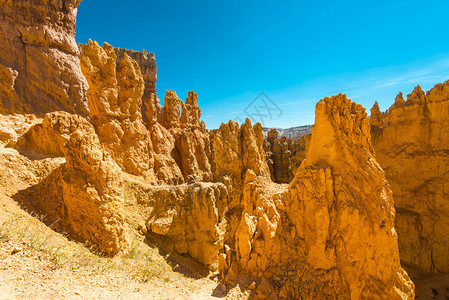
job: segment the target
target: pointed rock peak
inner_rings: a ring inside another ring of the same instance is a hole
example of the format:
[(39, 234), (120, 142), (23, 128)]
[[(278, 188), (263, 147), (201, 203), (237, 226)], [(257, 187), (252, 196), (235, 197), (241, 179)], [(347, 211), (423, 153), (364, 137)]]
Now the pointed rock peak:
[(252, 127), (251, 120), (248, 118), (246, 118), (245, 121), (245, 126)]
[(398, 92), (400, 93), (396, 96), (395, 101), (395, 103), (401, 103), (399, 104), (405, 103), (405, 101), (403, 97), (403, 93), (402, 92)]
[[(167, 89), (165, 92), (165, 95), (164, 100), (168, 98), (175, 98), (179, 99), (175, 91), (171, 90), (168, 91)], [(164, 102), (164, 107), (165, 105), (165, 100)]]
[(411, 94), (407, 95), (407, 103), (410, 104), (418, 103), (421, 104), (426, 102), (426, 96), (424, 92), (420, 86), (418, 85), (419, 86), (415, 87)]
[(181, 127), (194, 128), (201, 128), (200, 119), (201, 115), (201, 111), (198, 105), (198, 98), (196, 92), (192, 91), (188, 91), (188, 97), (185, 102), (185, 104), (181, 103), (182, 108), (181, 117)]
[(390, 113), (392, 109), (406, 105), (407, 103), (404, 99), (403, 94), (402, 92), (398, 92), (400, 93), (396, 96), (395, 101), (391, 106), (385, 113), (386, 115)]
[(368, 119), (365, 109), (362, 105), (353, 102), (343, 94), (331, 96), (321, 100), (317, 103), (316, 110), (315, 125), (312, 126), (312, 139), (308, 148), (306, 160), (307, 160), (307, 165), (311, 165), (315, 163), (324, 163), (329, 165), (336, 164), (340, 164), (342, 160), (342, 155), (344, 147), (348, 147), (352, 149), (347, 153), (366, 153), (365, 150), (359, 151), (358, 147), (368, 149), (372, 148), (370, 141), (371, 137)]
[(437, 84), (430, 90), (427, 92), (426, 96), (428, 101), (431, 102), (440, 102), (444, 101), (449, 100), (449, 80), (445, 82)]
[(383, 113), (380, 111), (379, 106), (377, 101), (375, 101), (375, 103), (371, 109), (370, 124), (372, 126), (383, 127)]
[(278, 139), (278, 134), (279, 134), (277, 130), (274, 128), (273, 128), (269, 130), (267, 134), (267, 139), (270, 141), (274, 141), (277, 137)]
[(169, 128), (176, 127), (180, 127), (181, 107), (183, 106), (183, 102), (177, 95), (175, 91), (171, 90), (166, 92), (164, 99), (164, 104), (161, 115), (161, 123), (164, 127)]

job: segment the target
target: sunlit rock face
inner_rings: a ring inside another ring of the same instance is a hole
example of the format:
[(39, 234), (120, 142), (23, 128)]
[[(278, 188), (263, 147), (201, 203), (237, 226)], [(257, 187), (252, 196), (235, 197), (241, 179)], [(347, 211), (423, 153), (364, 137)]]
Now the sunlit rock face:
[(129, 245), (123, 210), (123, 187), (120, 168), (103, 149), (92, 125), (85, 119), (79, 116), (63, 112), (46, 113), (42, 124), (36, 124), (17, 141), (17, 148), (47, 155), (64, 157), (66, 162), (41, 181), (30, 188), (26, 193), (26, 198), (31, 199), (35, 207), (51, 222), (57, 224), (58, 229), (68, 233), (71, 238), (90, 245), (95, 250), (108, 255), (114, 255), (121, 251), (126, 252)]
[(5, 94), (0, 91), (1, 102), (0, 113), (33, 113), (42, 117), (45, 113), (60, 110), (87, 116), (88, 110), (86, 99), (87, 84), (79, 66), (79, 54), (75, 39), (76, 17), (79, 0), (39, 1), (35, 0), (31, 1), (17, 0), (19, 1), (0, 1), (0, 77), (4, 68), (9, 69), (9, 76), (8, 85), (14, 82), (15, 97)]
[[(129, 55), (128, 51), (117, 49), (106, 43), (101, 47), (95, 42), (90, 41), (88, 45), (81, 45), (81, 67), (89, 83), (88, 100), (90, 111), (90, 120), (94, 126), (102, 144), (108, 149), (113, 157), (125, 172), (145, 177), (148, 181), (158, 184), (166, 183), (171, 184), (176, 184), (194, 180), (210, 180), (212, 176), (210, 163), (211, 147), (209, 136), (204, 124), (200, 119), (201, 114), (196, 93), (189, 92), (188, 97), (184, 103), (173, 91), (167, 91), (163, 108), (158, 109), (154, 99), (155, 88), (151, 87), (148, 92), (147, 84), (154, 85), (156, 80), (155, 75), (149, 79), (143, 75), (138, 62)], [(152, 62), (145, 61), (141, 53), (129, 52), (140, 60), (140, 64), (146, 67), (152, 66)], [(146, 109), (143, 113), (142, 106), (146, 102)]]
[[(74, 36), (77, 1), (52, 1), (48, 3), (32, 1), (2, 1), (0, 32), (5, 42), (0, 45), (0, 92), (2, 113), (31, 112), (45, 118), (35, 122), (35, 116), (5, 118), (15, 129), (1, 128), (2, 147), (7, 144), (15, 148), (16, 161), (27, 161), (23, 153), (29, 150), (57, 163), (28, 183), (27, 198), (39, 211), (60, 222), (62, 230), (78, 241), (87, 242), (100, 251), (111, 256), (129, 248), (128, 227), (134, 227), (151, 240), (162, 241), (170, 251), (189, 256), (213, 270), (217, 270), (228, 285), (253, 282), (251, 295), (258, 299), (275, 298), (412, 299), (415, 289), (400, 264), (392, 194), (384, 172), (374, 158), (372, 139), (377, 148), (382, 149), (382, 143), (401, 145), (405, 150), (391, 155), (432, 153), (428, 160), (437, 155), (444, 157), (447, 85), (440, 85), (426, 95), (418, 87), (405, 102), (400, 96), (392, 110), (383, 116), (375, 106), (371, 124), (379, 129), (372, 137), (365, 108), (340, 95), (325, 98), (317, 103), (315, 125), (294, 159), (302, 163), (281, 179), (291, 184), (277, 184), (272, 181), (264, 147), (263, 127), (248, 120), (240, 125), (230, 120), (211, 132), (205, 129), (196, 92), (189, 92), (184, 102), (174, 91), (167, 91), (162, 108), (156, 96), (156, 69), (154, 55), (115, 48), (106, 43), (102, 46), (92, 41), (82, 47), (79, 61)], [(443, 161), (439, 163), (426, 162), (433, 177), (426, 177), (425, 186), (417, 178), (410, 179), (405, 194), (425, 195), (426, 204), (421, 206), (405, 197), (399, 196), (398, 228), (410, 230), (409, 236), (434, 234), (418, 252), (410, 251), (411, 260), (424, 257), (431, 248), (431, 268), (444, 271), (446, 267), (441, 255), (445, 250), (445, 236), (436, 228), (445, 228), (444, 217), (431, 222), (427, 211), (445, 210), (445, 173), (434, 177)], [(405, 122), (395, 122), (403, 113), (415, 120), (406, 133)], [(421, 227), (414, 232), (409, 216), (423, 219)], [(400, 235), (401, 249), (409, 249), (407, 244)], [(411, 147), (408, 138), (414, 139)]]
[(372, 118), (372, 139), (376, 154), (376, 158), (384, 170), (393, 191), (396, 210), (396, 227), (399, 237), (399, 248), (401, 261), (408, 269), (421, 273), (449, 273), (449, 261), (447, 257), (449, 250), (449, 238), (447, 234), (449, 230), (449, 159), (447, 154), (449, 150), (449, 134), (447, 129), (449, 125), (449, 80), (442, 84), (438, 84), (425, 94), (418, 85), (408, 97), (405, 102), (401, 93), (396, 97), (396, 101), (385, 113), (380, 122), (381, 115), (377, 112)]
[[(219, 269), (226, 281), (232, 284), (248, 278), (258, 278), (253, 295), (260, 298), (345, 298), (410, 299), (414, 297), (414, 286), (400, 265), (396, 231), (393, 226), (395, 213), (391, 189), (385, 179), (384, 173), (374, 158), (368, 118), (363, 107), (347, 99), (344, 94), (320, 100), (316, 109), (316, 120), (308, 146), (305, 158), (289, 186), (274, 184), (268, 177), (258, 173), (258, 165), (232, 164), (240, 167), (242, 171), (227, 169), (233, 174), (245, 174), (240, 202), (233, 205), (239, 208), (239, 216), (231, 215), (235, 223), (230, 222), (231, 231), (226, 240), (224, 250), (219, 256)], [(232, 143), (226, 143), (231, 147), (237, 149)]]

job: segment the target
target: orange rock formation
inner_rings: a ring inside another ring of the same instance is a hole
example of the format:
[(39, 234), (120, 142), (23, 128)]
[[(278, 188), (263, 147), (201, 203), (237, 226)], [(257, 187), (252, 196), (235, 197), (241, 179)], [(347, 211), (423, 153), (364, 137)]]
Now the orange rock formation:
[(88, 112), (86, 97), (87, 84), (81, 72), (78, 58), (79, 54), (75, 39), (76, 17), (77, 10), (80, 0), (53, 1), (33, 1), (19, 0), (15, 1), (0, 1), (0, 78), (3, 78), (4, 69), (9, 68), (10, 77), (16, 79), (6, 81), (7, 85), (15, 81), (14, 88), (17, 97), (12, 97), (3, 94), (3, 89), (0, 85), (0, 94), (2, 105), (0, 105), (0, 113), (4, 114), (17, 113), (33, 113), (41, 117), (48, 112), (60, 110), (87, 116)]
[(227, 240), (224, 251), (220, 255), (220, 268), (228, 282), (235, 282), (242, 277), (259, 278), (254, 294), (260, 298), (276, 297), (287, 298), (379, 298), (391, 297), (397, 299), (413, 297), (413, 285), (400, 266), (396, 232), (394, 228), (394, 210), (391, 191), (382, 170), (373, 157), (368, 119), (363, 107), (350, 101), (343, 94), (321, 100), (317, 105), (315, 123), (305, 159), (289, 187), (274, 184), (265, 176), (258, 176), (251, 169), (247, 169), (241, 202), (241, 217), (237, 228)]
[(378, 128), (373, 128), (373, 142), (376, 153), (376, 158), (384, 170), (393, 191), (397, 213), (396, 220), (396, 227), (399, 237), (399, 250), (402, 263), (410, 270), (427, 273), (449, 272), (449, 261), (447, 257), (449, 250), (449, 238), (447, 234), (449, 230), (449, 190), (448, 181), (449, 160), (447, 154), (449, 147), (449, 137), (447, 133), (449, 104), (449, 80), (442, 84), (438, 84), (425, 94), (419, 86), (415, 88), (405, 102), (401, 92), (394, 103), (386, 112), (381, 123), (376, 121)]
[(65, 157), (65, 163), (55, 170), (47, 177), (38, 184), (29, 189), (26, 196), (34, 202), (40, 212), (45, 214), (50, 222), (57, 222), (61, 229), (69, 233), (71, 237), (82, 242), (88, 241), (96, 250), (112, 256), (121, 250), (126, 251), (128, 245), (127, 232), (125, 228), (123, 210), (123, 187), (120, 169), (114, 161), (104, 152), (92, 125), (82, 117), (62, 112), (56, 112), (45, 115), (43, 122), (32, 127), (17, 143), (19, 149), (26, 150), (33, 150), (39, 153)]
[[(140, 230), (150, 240), (178, 253), (188, 255), (213, 270), (218, 270), (228, 285), (240, 284), (251, 289), (253, 298), (336, 298), (413, 299), (414, 285), (400, 266), (392, 193), (383, 171), (374, 158), (369, 123), (364, 108), (340, 94), (320, 101), (316, 108), (316, 122), (312, 129), (312, 135), (302, 140), (300, 146), (308, 150), (296, 152), (295, 160), (301, 163), (289, 185), (272, 183), (263, 145), (263, 130), (260, 124), (252, 125), (248, 118), (241, 126), (231, 120), (212, 131), (206, 130), (195, 92), (190, 92), (184, 102), (172, 91), (167, 91), (161, 108), (156, 93), (156, 69), (154, 55), (114, 48), (106, 43), (101, 48), (95, 41), (81, 47), (80, 63), (74, 37), (77, 1), (49, 2), (21, 1), (1, 1), (0, 35), (5, 37), (5, 43), (0, 44), (0, 114), (31, 112), (44, 118), (14, 115), (1, 117), (0, 136), (0, 183), (5, 186), (9, 176), (18, 182), (19, 188), (8, 190), (20, 203), (46, 215), (50, 222), (57, 221), (59, 229), (109, 255), (128, 250), (127, 225)], [(432, 271), (445, 271), (448, 267), (443, 255), (446, 250), (445, 192), (445, 118), (448, 83), (436, 87), (426, 95), (418, 88), (404, 101), (401, 96), (384, 118), (377, 107), (373, 108), (371, 125), (379, 128), (373, 138), (379, 158), (384, 165), (398, 199), (400, 247), (404, 262)], [(426, 174), (409, 178), (417, 170), (426, 170)], [(25, 22), (21, 14), (26, 14), (32, 22)], [(417, 240), (420, 250), (411, 250)], [(412, 227), (418, 219), (422, 227)]]

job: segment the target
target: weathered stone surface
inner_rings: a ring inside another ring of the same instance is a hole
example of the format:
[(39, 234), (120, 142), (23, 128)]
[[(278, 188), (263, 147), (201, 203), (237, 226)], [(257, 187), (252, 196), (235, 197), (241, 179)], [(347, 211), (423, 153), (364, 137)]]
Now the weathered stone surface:
[(17, 111), (24, 111), (23, 104), (18, 101), (17, 95), (15, 89), (15, 82), (18, 75), (18, 72), (10, 68), (8, 68), (0, 64), (0, 113), (6, 114), (7, 113), (13, 113)]
[[(197, 96), (195, 92), (190, 92), (185, 104), (173, 91), (166, 92), (163, 109), (159, 115), (154, 101), (147, 102), (146, 112), (147, 122), (142, 119), (142, 105), (146, 81), (140, 70), (138, 63), (129, 56), (127, 51), (118, 50), (107, 44), (101, 47), (95, 42), (90, 41), (88, 45), (81, 45), (81, 65), (90, 86), (88, 93), (89, 106), (91, 111), (90, 117), (102, 144), (108, 149), (114, 159), (125, 172), (136, 175), (143, 175), (148, 180), (156, 184), (160, 183), (177, 184), (194, 180), (210, 180), (212, 176), (210, 163), (211, 149), (209, 135), (205, 129), (204, 123), (200, 120), (201, 112), (197, 102)], [(130, 52), (142, 61), (141, 55)], [(153, 88), (150, 97), (155, 97)], [(123, 56), (117, 58), (116, 53)], [(150, 103), (154, 104), (150, 110)]]
[[(226, 276), (227, 282), (235, 282), (241, 276), (260, 278), (253, 295), (260, 298), (274, 297), (289, 298), (378, 298), (411, 299), (414, 295), (414, 286), (400, 266), (396, 232), (393, 225), (395, 213), (392, 198), (392, 193), (382, 170), (373, 157), (368, 119), (363, 107), (350, 101), (343, 94), (320, 100), (316, 109), (316, 120), (308, 146), (305, 160), (301, 165), (292, 183), (288, 186), (274, 184), (267, 177), (259, 176), (249, 168), (246, 172), (241, 205), (241, 215), (237, 229), (224, 241), (231, 251), (223, 250), (220, 269)], [(233, 251), (237, 254), (233, 258), (226, 255)]]
[(131, 59), (125, 52), (117, 66), (117, 58), (113, 47), (105, 43), (102, 48), (95, 42), (89, 41), (90, 44), (81, 46), (81, 67), (89, 83), (90, 88), (87, 93), (90, 111), (90, 119), (96, 130), (101, 142), (109, 151), (114, 159), (126, 172), (137, 175), (145, 175), (151, 180), (155, 180), (153, 169), (154, 162), (153, 153), (153, 148), (150, 134), (142, 120), (141, 112), (142, 98), (144, 91), (144, 80), (136, 60)]
[(157, 70), (156, 61), (154, 53), (148, 53), (147, 51), (143, 50), (139, 52), (122, 48), (114, 48), (117, 58), (117, 64), (119, 65), (126, 52), (126, 54), (137, 62), (142, 73), (145, 84), (145, 89), (143, 97), (144, 99), (149, 98), (152, 94), (156, 93)]
[(201, 111), (198, 105), (198, 98), (196, 92), (192, 91), (188, 91), (188, 97), (185, 102), (186, 103), (181, 103), (182, 110), (181, 111), (181, 117), (180, 119), (182, 126), (187, 126), (185, 127), (200, 129), (201, 127), (200, 123)]
[(151, 186), (144, 182), (128, 177), (125, 181), (125, 187), (126, 211), (130, 212), (127, 218), (135, 218), (137, 213), (139, 219), (143, 224), (144, 230), (149, 239), (170, 251), (174, 251), (180, 254), (186, 254), (210, 268), (215, 269), (219, 251), (223, 246), (223, 241), (226, 230), (226, 221), (224, 217), (227, 210), (228, 194), (225, 185), (221, 183), (207, 183), (199, 182), (174, 186)]
[(263, 146), (265, 153), (272, 180), (277, 183), (289, 183), (293, 180), (295, 172), (299, 166), (302, 160), (297, 161), (298, 156), (297, 151), (304, 151), (301, 141), (304, 137), (304, 136), (300, 139), (291, 139), (284, 136), (278, 139), (278, 134), (276, 129), (273, 129), (268, 132), (267, 139), (264, 140)]
[(395, 102), (385, 114), (384, 119), (384, 129), (374, 132), (372, 138), (376, 153), (376, 158), (384, 170), (393, 191), (397, 213), (396, 218), (396, 227), (399, 237), (399, 248), (401, 260), (406, 268), (421, 273), (436, 273), (440, 272), (449, 273), (449, 261), (447, 257), (449, 250), (449, 239), (447, 235), (449, 228), (449, 206), (448, 181), (449, 159), (447, 154), (449, 150), (449, 135), (447, 131), (449, 124), (449, 80), (442, 84), (438, 84), (425, 94), (419, 86), (415, 88), (411, 94), (407, 96), (407, 101), (403, 100), (402, 93), (397, 97)]
[(34, 115), (30, 114), (26, 115), (17, 114), (11, 115), (0, 115), (0, 143), (4, 143), (10, 145), (15, 145), (16, 141), (24, 134), (35, 124), (42, 123), (42, 119), (38, 118)]
[(379, 108), (378, 102), (376, 101), (371, 109), (370, 122), (371, 127), (378, 127), (382, 128), (384, 124), (383, 123), (383, 115)]
[(164, 100), (164, 105), (162, 109), (161, 116), (161, 124), (168, 129), (172, 127), (180, 127), (181, 123), (180, 120), (182, 101), (177, 95), (175, 91), (169, 90), (171, 91), (167, 91)]
[(385, 179), (384, 173), (373, 157), (373, 150), (367, 116), (363, 107), (347, 99), (345, 95), (340, 94), (320, 101), (317, 105), (315, 123), (312, 129), (312, 136), (307, 148), (306, 158), (291, 185), (287, 211), (290, 216), (304, 216), (298, 222), (294, 222), (297, 232), (301, 237), (300, 229), (304, 228), (305, 243), (308, 263), (316, 270), (330, 270), (336, 266), (351, 298), (413, 297), (413, 285), (405, 272), (401, 269), (397, 247), (397, 237), (394, 227), (394, 212), (392, 192)]
[(87, 85), (79, 65), (78, 51), (75, 39), (76, 15), (80, 0), (52, 1), (19, 1), (0, 1), (0, 64), (0, 69), (9, 68), (15, 79), (14, 89), (17, 96), (12, 98), (0, 92), (1, 99), (0, 113), (33, 113), (41, 117), (48, 112), (61, 110), (88, 116), (86, 97)]
[(147, 51), (143, 50), (139, 52), (122, 48), (114, 48), (117, 58), (117, 64), (119, 65), (126, 52), (126, 54), (137, 62), (141, 71), (143, 76), (145, 89), (142, 98), (143, 103), (142, 110), (142, 114), (144, 121), (152, 123), (156, 122), (158, 117), (161, 113), (162, 108), (156, 93), (157, 70), (156, 61), (154, 53), (148, 53)]
[(29, 197), (33, 198), (39, 210), (51, 220), (58, 221), (61, 230), (68, 232), (71, 238), (84, 242), (88, 242), (99, 251), (109, 255), (113, 255), (120, 251), (126, 251), (128, 246), (128, 240), (124, 222), (123, 207), (123, 186), (120, 173), (120, 169), (114, 161), (104, 152), (92, 125), (81, 117), (62, 112), (46, 114), (42, 124), (35, 125), (28, 133), (23, 136), (23, 142), (18, 141), (18, 145), (46, 154), (64, 155), (66, 162), (53, 172), (44, 180), (29, 190)]
[(216, 180), (223, 180), (223, 177), (230, 176), (233, 181), (238, 184), (243, 181), (246, 170), (251, 169), (256, 175), (266, 177), (270, 176), (263, 149), (263, 136), (261, 124), (259, 122), (252, 127), (251, 122), (248, 118), (239, 128), (239, 124), (231, 120), (227, 123), (222, 123), (219, 129), (213, 134), (215, 171), (214, 174)]

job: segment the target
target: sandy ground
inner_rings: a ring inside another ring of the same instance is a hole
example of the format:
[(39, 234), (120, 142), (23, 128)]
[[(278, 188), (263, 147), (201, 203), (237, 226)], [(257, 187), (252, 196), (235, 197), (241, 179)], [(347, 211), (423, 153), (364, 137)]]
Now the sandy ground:
[[(238, 288), (228, 291), (224, 286), (220, 285), (214, 275), (180, 258), (163, 256), (155, 249), (136, 239), (135, 255), (110, 258), (100, 257), (92, 253), (80, 244), (68, 240), (22, 210), (14, 200), (4, 195), (0, 195), (0, 299), (141, 299), (209, 299), (224, 298), (231, 299), (246, 298)], [(178, 262), (182, 262), (185, 266), (180, 266)]]

